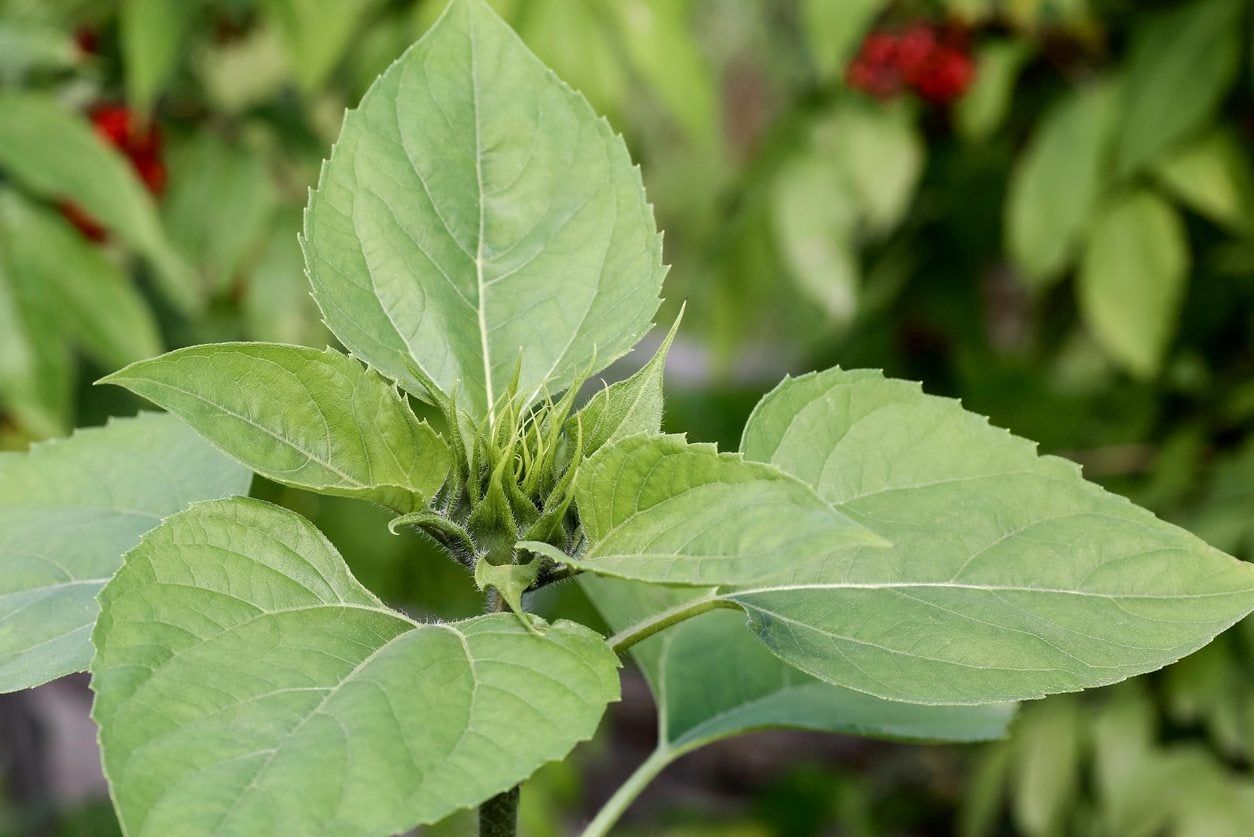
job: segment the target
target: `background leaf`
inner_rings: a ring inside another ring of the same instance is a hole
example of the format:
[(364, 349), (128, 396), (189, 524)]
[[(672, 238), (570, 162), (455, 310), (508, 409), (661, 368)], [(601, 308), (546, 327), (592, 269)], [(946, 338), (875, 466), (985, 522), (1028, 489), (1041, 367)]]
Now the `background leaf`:
[(1254, 170), (1240, 141), (1228, 130), (1217, 128), (1184, 145), (1161, 159), (1153, 170), (1157, 178), (1170, 192), (1192, 209), (1239, 234), (1249, 233), (1254, 225)]
[(562, 390), (587, 369), (592, 356), (605, 365), (628, 350), (648, 329), (664, 273), (655, 223), (623, 143), (580, 97), (555, 78), (481, 0), (456, 0), (438, 24), (382, 76), (350, 115), (306, 213), (305, 248), (310, 277), (329, 326), (352, 352), (419, 395), (423, 388), (409, 368), (415, 360), (447, 394), (460, 380), (465, 407), (482, 416), (503, 393), (521, 356), (520, 391), (525, 394)]
[(131, 104), (143, 113), (150, 112), (157, 96), (175, 70), (184, 52), (183, 41), (196, 10), (197, 4), (183, 0), (128, 0), (121, 5), (119, 12), (120, 35), (126, 71), (127, 97)]
[(822, 499), (893, 543), (891, 548), (852, 548), (828, 561), (826, 581), (784, 583), (734, 590), (723, 595), (748, 610), (753, 629), (775, 654), (822, 679), (886, 698), (928, 703), (975, 703), (1028, 698), (1111, 683), (1170, 663), (1200, 647), (1254, 608), (1254, 569), (1081, 478), (1077, 466), (1055, 457), (1038, 457), (1033, 444), (992, 427), (954, 401), (923, 395), (916, 385), (884, 378), (877, 372), (832, 370), (785, 381), (762, 400), (749, 420), (742, 445), (746, 458), (771, 463), (814, 486)]
[(71, 438), (36, 444), (29, 453), (0, 453), (0, 693), (28, 688), (72, 672), (85, 670), (92, 654), (90, 634), (98, 612), (96, 595), (122, 563), (122, 555), (161, 519), (197, 501), (247, 492), (252, 475), (214, 450), (176, 418), (157, 414), (143, 414), (133, 419), (114, 420), (102, 428), (80, 430)]
[(1011, 177), (1006, 206), (1006, 248), (1025, 279), (1034, 286), (1048, 285), (1069, 265), (1082, 233), (1086, 230), (1107, 178), (1108, 157), (1116, 115), (1117, 91), (1107, 82), (1073, 91), (1052, 107), (1038, 127)]
[(1110, 357), (1138, 376), (1145, 377), (1157, 372), (1174, 331), (1189, 267), (1189, 252), (1185, 231), (1176, 211), (1166, 202), (1148, 190), (1137, 190), (1114, 199), (1100, 210), (1089, 235), (1078, 278), (1080, 308), (1087, 326)]
[(1158, 156), (1210, 120), (1233, 81), (1240, 65), (1243, 3), (1239, 0), (1200, 0), (1179, 5), (1145, 20), (1134, 34), (1122, 96), (1122, 111), (1118, 126), (1117, 171), (1125, 176), (1154, 161)]
[(435, 821), (511, 787), (594, 732), (607, 703), (618, 698), (617, 660), (599, 635), (580, 625), (559, 621), (534, 636), (511, 614), (496, 614), (454, 623), (419, 624), (385, 607), (352, 577), (337, 552), (307, 520), (277, 506), (242, 498), (202, 504), (169, 519), (144, 539), (103, 593), (92, 674), (106, 770), (123, 828), (133, 835), (178, 831), (399, 833)]
[(84, 120), (68, 113), (48, 98), (27, 93), (0, 93), (0, 170), (37, 195), (55, 201), (70, 200), (149, 259), (156, 270), (156, 279), (169, 300), (185, 311), (194, 310), (200, 302), (194, 275), (169, 243), (161, 227), (153, 201), (121, 154), (101, 142)]
[(353, 359), (335, 351), (273, 344), (222, 343), (176, 350), (153, 360), (138, 362), (101, 380), (125, 387), (178, 415), (222, 450), (260, 474), (278, 482), (328, 494), (365, 498), (385, 505), (402, 514), (422, 508), (442, 484), (452, 463), (446, 443), (429, 425), (417, 419), (395, 386)]
[[(84, 348), (101, 367), (114, 368), (161, 353), (161, 339), (147, 303), (125, 271), (97, 246), (86, 239), (65, 220), (49, 210), (30, 203), (13, 192), (0, 193), (0, 225), (8, 239), (15, 271), (23, 275), (25, 281), (39, 285), (52, 309), (47, 323)], [(50, 351), (60, 350), (53, 329), (38, 334), (42, 347)]]

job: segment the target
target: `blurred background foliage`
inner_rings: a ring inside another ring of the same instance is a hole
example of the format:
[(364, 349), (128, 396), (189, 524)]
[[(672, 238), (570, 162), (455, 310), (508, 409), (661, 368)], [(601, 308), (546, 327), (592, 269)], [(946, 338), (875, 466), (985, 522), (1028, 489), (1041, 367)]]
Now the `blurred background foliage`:
[[(734, 447), (749, 408), (783, 374), (840, 364), (909, 377), (1084, 465), (1088, 475), (1243, 558), (1254, 558), (1254, 115), (1251, 2), (1231, 0), (494, 0), (525, 41), (622, 131), (643, 169), (672, 265), (662, 323), (687, 299), (688, 313), (668, 371), (668, 428)], [(377, 75), (436, 18), (443, 0), (0, 0), (0, 447), (13, 448), (140, 406), (89, 382), (124, 363), (192, 342), (255, 339), (323, 345), (330, 340), (307, 293), (299, 247), (300, 210), (343, 116)], [(1254, 631), (1245, 623), (1187, 661), (1120, 687), (1027, 705), (1008, 741), (981, 748), (930, 748), (794, 734), (761, 734), (696, 753), (666, 773), (623, 822), (623, 833), (686, 835), (932, 834), (1254, 834)], [(114, 829), (98, 776), (81, 680), (0, 702), (0, 761), (9, 789), (0, 806), (0, 833), (110, 834)], [(413, 537), (391, 537), (370, 508), (261, 484), (255, 492), (314, 517), (373, 589), (410, 610), (454, 617), (476, 608), (470, 582)], [(652, 742), (645, 691), (632, 679), (600, 739), (529, 783), (523, 821), (529, 835), (565, 834), (604, 798)], [(433, 832), (463, 833), (461, 820)]]

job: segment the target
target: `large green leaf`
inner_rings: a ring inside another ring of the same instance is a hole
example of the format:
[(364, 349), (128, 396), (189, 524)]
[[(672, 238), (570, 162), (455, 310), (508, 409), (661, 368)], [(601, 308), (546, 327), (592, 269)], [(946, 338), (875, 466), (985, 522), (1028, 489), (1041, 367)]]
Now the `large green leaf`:
[(247, 492), (251, 474), (220, 454), (174, 417), (143, 413), (138, 418), (117, 420), (102, 428), (78, 431), (72, 438), (36, 444), (29, 452), (0, 454), (0, 693), (27, 688), (87, 667), (92, 651), (89, 637), (98, 612), (96, 595), (122, 562), (122, 555), (161, 519), (197, 501)]
[(785, 381), (761, 401), (746, 427), (743, 448), (748, 459), (771, 463), (812, 485), (835, 508), (893, 542), (892, 548), (854, 548), (832, 555), (822, 579), (740, 588), (722, 594), (748, 611), (752, 629), (781, 658), (826, 681), (887, 698), (925, 703), (977, 703), (1030, 698), (1106, 684), (1161, 667), (1195, 650), (1254, 608), (1254, 568), (1214, 550), (1193, 536), (1082, 479), (1078, 467), (1060, 458), (1038, 457), (1034, 444), (992, 427), (954, 401), (924, 395), (916, 384), (884, 378), (877, 372), (832, 370)]
[(138, 362), (101, 380), (125, 387), (180, 416), (218, 447), (269, 479), (322, 493), (364, 498), (383, 504), (403, 514), (421, 508), (441, 486), (452, 462), (444, 440), (427, 424), (418, 420), (394, 385), (339, 351), (261, 343), (222, 343), (181, 349), (151, 360)]
[[(52, 211), (38, 207), (12, 192), (0, 194), (0, 222), (16, 270), (28, 281), (40, 284), (56, 309), (53, 317), (67, 336), (77, 342), (100, 364), (110, 369), (157, 354), (162, 350), (157, 325), (144, 299), (126, 272), (97, 246), (85, 239), (67, 222)], [(39, 339), (55, 344), (51, 334), (41, 334)]]
[(86, 121), (65, 111), (50, 97), (26, 93), (0, 93), (0, 170), (42, 198), (73, 201), (118, 237), (145, 255), (156, 269), (156, 277), (169, 300), (187, 310), (199, 304), (194, 275), (170, 245), (160, 225), (153, 201), (124, 157), (95, 136)]
[(460, 387), (461, 404), (475, 415), (488, 415), (521, 361), (520, 389), (525, 394), (565, 389), (596, 360), (605, 365), (628, 350), (648, 329), (664, 274), (659, 237), (636, 170), (621, 139), (573, 92), (547, 70), (482, 0), (455, 0), (440, 21), (376, 82), (349, 116), (306, 212), (304, 243), (310, 278), (328, 324), (349, 350), (420, 396), (425, 393), (413, 363), (448, 394)]
[[(1015, 708), (1009, 704), (970, 707), (956, 706), (929, 706), (888, 701), (822, 682), (790, 666), (771, 654), (743, 628), (743, 616), (722, 610), (673, 626), (631, 648), (653, 692), (661, 720), (659, 746), (673, 758), (722, 738), (763, 729), (785, 727), (913, 740), (973, 741), (1002, 737)], [(704, 593), (583, 575), (581, 585), (613, 630), (622, 630)]]
[(1174, 331), (1185, 288), (1190, 257), (1186, 233), (1176, 210), (1153, 192), (1143, 189), (1122, 195), (1106, 204), (1095, 219), (1082, 260), (1077, 285), (1081, 312), (1088, 327), (1105, 352), (1133, 373), (1144, 378), (1157, 372)]
[(667, 584), (707, 585), (751, 583), (767, 579), (790, 579), (818, 571), (829, 556), (864, 544), (884, 548), (884, 541), (834, 508), (801, 481), (770, 466), (745, 460), (738, 454), (719, 453), (712, 444), (688, 444), (681, 436), (636, 435), (604, 447), (581, 465), (576, 480), (576, 500), (590, 549), (572, 562), (602, 575)]
[(1070, 261), (1105, 186), (1118, 94), (1111, 84), (1100, 84), (1070, 92), (1045, 115), (1016, 167), (1009, 184), (1005, 213), (1006, 245), (1011, 257), (1031, 285), (1044, 285), (1057, 278)]
[(1147, 18), (1134, 34), (1118, 127), (1117, 170), (1124, 176), (1154, 161), (1162, 153), (1205, 124), (1212, 117), (1235, 78), (1241, 62), (1243, 0), (1196, 0)]
[(511, 787), (594, 732), (607, 703), (618, 698), (617, 660), (599, 635), (575, 623), (537, 624), (543, 635), (531, 634), (514, 615), (496, 614), (460, 622), (421, 624), (385, 607), (353, 578), (337, 552), (307, 520), (276, 506), (243, 498), (202, 504), (165, 521), (128, 555), (124, 567), (101, 594), (102, 616), (93, 638), (98, 652), (91, 666), (105, 767), (122, 827), (130, 834), (209, 833), (314, 833), (393, 834), (435, 821)]

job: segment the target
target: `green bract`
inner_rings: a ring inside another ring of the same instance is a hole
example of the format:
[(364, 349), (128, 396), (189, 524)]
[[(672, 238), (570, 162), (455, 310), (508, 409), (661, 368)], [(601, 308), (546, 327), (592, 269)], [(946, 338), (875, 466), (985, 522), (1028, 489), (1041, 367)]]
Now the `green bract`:
[[(662, 433), (664, 364), (679, 322), (640, 371), (578, 403), (584, 380), (630, 349), (651, 325), (663, 274), (659, 233), (622, 140), (525, 48), (483, 0), (455, 0), (440, 21), (378, 79), (346, 121), (307, 210), (302, 238), (308, 274), (328, 325), (350, 353), (270, 343), (195, 346), (134, 363), (105, 378), (159, 404), (252, 471), (289, 486), (372, 501), (392, 510), (391, 530), (417, 529), (468, 570), (493, 612), (451, 623), (418, 622), (378, 601), (310, 522), (277, 506), (241, 497), (247, 474), (171, 418), (146, 416), (0, 460), (0, 689), (22, 688), (82, 667), (90, 656), (105, 765), (122, 826), (130, 834), (396, 834), (479, 804), (483, 834), (512, 835), (518, 783), (590, 736), (618, 690), (616, 654), (631, 649), (656, 695), (661, 721), (657, 750), (587, 829), (602, 835), (646, 782), (675, 757), (712, 741), (769, 726), (921, 740), (973, 741), (1002, 736), (1018, 701), (1115, 682), (1165, 665), (1196, 649), (1254, 609), (1254, 570), (1083, 479), (1078, 468), (913, 385), (868, 371), (831, 370), (786, 380), (757, 405), (737, 453)], [(1055, 111), (1020, 174), (1009, 233), (1025, 269), (1044, 283), (1083, 248), (1081, 291), (1098, 336), (1129, 368), (1148, 375), (1160, 361), (1183, 268), (1171, 217), (1140, 191), (1109, 204), (1057, 186), (1072, 137), (1082, 139), (1085, 172), (1101, 171), (1112, 146), (1133, 170), (1158, 154), (1133, 136), (1112, 137), (1108, 111), (1117, 90), (1101, 85)], [(34, 192), (70, 194), (119, 233), (160, 252), (148, 231), (151, 208), (125, 189), (111, 201), (83, 186), (80, 168), (50, 147), (58, 166), (14, 171)], [(825, 243), (836, 214), (805, 175), (833, 162), (823, 157), (777, 182), (778, 224), (807, 223), (792, 244)], [(616, 634), (526, 614), (531, 592), (583, 573), (582, 586)], [(863, 199), (866, 233), (903, 210), (913, 174), (886, 186), (852, 165), (849, 188)], [(916, 158), (912, 136), (852, 114), (838, 164), (880, 154), (883, 135)], [(1138, 304), (1156, 313), (1149, 332), (1123, 333), (1108, 313), (1145, 277), (1157, 287)], [(0, 235), (0, 268), (34, 282), (39, 253)], [(60, 231), (28, 206), (7, 203), (9, 224), (55, 245)], [(329, 55), (346, 39), (347, 24), (321, 32), (294, 25), (285, 35), (296, 55), (325, 39)], [(58, 398), (30, 376), (0, 375), (0, 386), (27, 393), (56, 423)], [(228, 276), (242, 252), (233, 244), (199, 265), (215, 283)], [(32, 322), (20, 293), (0, 298), (0, 322)], [(5, 98), (0, 110), (54, 123), (58, 114)], [(818, 288), (833, 280), (803, 248), (792, 254)], [(0, 130), (0, 161), (31, 132), (7, 122)], [(1202, 190), (1196, 198), (1226, 218), (1241, 201)], [(1209, 0), (1210, 13), (1189, 32), (1211, 31), (1232, 4)], [(166, 58), (156, 54), (132, 84), (149, 91)], [(1168, 71), (1146, 66), (1123, 93), (1135, 106), (1140, 86)], [(81, 309), (124, 297), (101, 289), (73, 297)], [(1188, 154), (1155, 170), (1179, 189)], [(143, 355), (154, 339), (139, 328), (125, 359)], [(431, 422), (418, 419), (411, 396), (427, 401)], [(1147, 229), (1163, 240), (1129, 244)], [(84, 346), (112, 342), (91, 332)]]

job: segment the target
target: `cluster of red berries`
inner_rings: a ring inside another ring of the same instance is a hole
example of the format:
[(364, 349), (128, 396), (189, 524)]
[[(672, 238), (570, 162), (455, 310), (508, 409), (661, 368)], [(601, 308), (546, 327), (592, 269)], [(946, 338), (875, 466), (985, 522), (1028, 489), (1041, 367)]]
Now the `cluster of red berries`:
[[(146, 121), (129, 108), (119, 105), (103, 105), (93, 108), (88, 115), (96, 134), (123, 154), (151, 193), (160, 197), (164, 190), (167, 176), (162, 156), (162, 141), (155, 124)], [(79, 206), (66, 201), (61, 207), (63, 213), (86, 237), (94, 241), (102, 241), (106, 236), (105, 230)]]
[(847, 69), (847, 83), (851, 87), (884, 99), (898, 95), (905, 89), (911, 89), (924, 100), (942, 105), (951, 103), (965, 93), (975, 76), (975, 67), (965, 32), (953, 27), (943, 27), (929, 23), (917, 23), (901, 32), (873, 31), (864, 39), (859, 52)]

